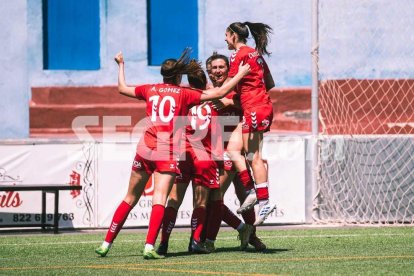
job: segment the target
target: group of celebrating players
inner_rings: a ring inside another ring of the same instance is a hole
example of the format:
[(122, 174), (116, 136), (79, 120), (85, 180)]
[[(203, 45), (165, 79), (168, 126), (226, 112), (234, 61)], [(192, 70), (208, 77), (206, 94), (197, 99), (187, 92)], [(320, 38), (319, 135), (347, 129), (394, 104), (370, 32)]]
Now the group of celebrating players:
[[(215, 53), (206, 60), (206, 68), (213, 87), (207, 90), (207, 78), (199, 62), (191, 59), (187, 48), (179, 59), (167, 59), (160, 65), (164, 83), (143, 85), (132, 87), (125, 84), (123, 53), (116, 54), (115, 60), (119, 66), (118, 83), (119, 92), (124, 95), (146, 101), (146, 129), (137, 146), (137, 151), (133, 164), (127, 194), (116, 210), (104, 241), (95, 251), (99, 256), (106, 256), (114, 240), (121, 229), (129, 213), (138, 201), (150, 176), (154, 178), (154, 191), (152, 201), (152, 206), (145, 247), (143, 253), (144, 259), (160, 259), (167, 255), (169, 238), (176, 221), (177, 213), (190, 181), (193, 188), (193, 213), (191, 219), (191, 236), (188, 250), (195, 253), (210, 253), (215, 251), (215, 242), (222, 220), (238, 231), (242, 250), (251, 244), (260, 252), (267, 248), (256, 235), (255, 226), (260, 225), (277, 206), (269, 201), (267, 169), (261, 157), (263, 133), (269, 131), (273, 116), (273, 109), (268, 90), (274, 87), (274, 82), (263, 55), (270, 53), (266, 50), (271, 29), (267, 24), (246, 22), (234, 22), (227, 27), (225, 40), (229, 50), (235, 50), (229, 61), (226, 56)], [(237, 212), (243, 216), (244, 223), (223, 203), (223, 195), (233, 181), (237, 196), (242, 204)], [(250, 34), (254, 38), (256, 45), (255, 49), (245, 45)], [(183, 73), (187, 75), (190, 87), (180, 86)], [(161, 241), (157, 249), (153, 246), (162, 227)], [(253, 206), (259, 204), (257, 215)]]

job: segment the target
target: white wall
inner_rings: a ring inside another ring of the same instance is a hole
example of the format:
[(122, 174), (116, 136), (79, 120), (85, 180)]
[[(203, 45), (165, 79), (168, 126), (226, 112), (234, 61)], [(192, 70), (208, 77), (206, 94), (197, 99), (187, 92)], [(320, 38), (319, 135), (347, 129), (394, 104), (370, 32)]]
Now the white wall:
[(27, 39), (27, 6), (25, 0), (19, 0), (17, 1), (1, 1), (0, 16), (0, 43), (1, 47), (0, 62), (0, 139), (27, 137), (29, 132), (29, 100), (30, 90), (28, 78)]

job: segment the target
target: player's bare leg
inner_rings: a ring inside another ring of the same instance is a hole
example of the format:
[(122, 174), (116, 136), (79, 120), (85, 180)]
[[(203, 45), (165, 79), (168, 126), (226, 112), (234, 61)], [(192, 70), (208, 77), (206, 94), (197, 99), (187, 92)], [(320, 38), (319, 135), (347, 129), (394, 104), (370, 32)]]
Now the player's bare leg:
[(242, 202), (240, 207), (236, 212), (240, 214), (254, 207), (255, 203), (257, 202), (256, 193), (254, 189), (254, 183), (246, 165), (246, 160), (244, 156), (241, 152), (243, 149), (242, 123), (239, 123), (236, 129), (235, 129), (230, 137), (228, 146), (227, 150), (235, 167), (238, 172), (239, 177), (242, 182), (246, 192), (246, 199)]
[(254, 178), (256, 182), (256, 186), (255, 184), (257, 198), (259, 202), (259, 209), (254, 226), (259, 225), (264, 222), (268, 215), (273, 212), (276, 208), (275, 204), (270, 203), (269, 198), (268, 188), (267, 169), (261, 155), (262, 146), (263, 138), (263, 132), (253, 132), (251, 133), (243, 133), (243, 143), (245, 151), (247, 155), (247, 159), (252, 168)]
[(106, 235), (105, 240), (101, 246), (94, 251), (99, 255), (105, 257), (109, 251), (110, 247), (111, 247), (113, 242), (120, 231), (129, 213), (136, 204), (137, 203), (145, 188), (145, 186), (149, 178), (148, 174), (142, 171), (134, 172), (136, 171), (131, 171), (128, 189), (127, 193), (123, 200), (115, 212), (110, 226)]
[(162, 222), (164, 216), (166, 200), (173, 184), (175, 177), (175, 173), (165, 172), (154, 172), (153, 176), (154, 178), (154, 192), (152, 202), (153, 204), (149, 222), (149, 226), (147, 234), (146, 242), (144, 250), (143, 255), (145, 259), (157, 259), (165, 257), (160, 255), (155, 251), (154, 247)]

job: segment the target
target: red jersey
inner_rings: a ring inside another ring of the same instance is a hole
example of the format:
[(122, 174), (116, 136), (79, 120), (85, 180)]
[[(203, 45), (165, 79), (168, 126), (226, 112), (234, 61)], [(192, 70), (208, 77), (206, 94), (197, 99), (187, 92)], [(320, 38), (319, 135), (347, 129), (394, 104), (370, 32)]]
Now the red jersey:
[(185, 122), (177, 121), (187, 115), (189, 108), (200, 103), (201, 92), (190, 88), (186, 88), (171, 84), (153, 84), (151, 85), (143, 85), (135, 87), (135, 94), (137, 98), (146, 101), (146, 130), (143, 138), (140, 142), (144, 141), (147, 148), (154, 149), (161, 146), (172, 152), (173, 147), (173, 143), (178, 141), (173, 141), (173, 137), (179, 139), (180, 139), (179, 130), (182, 129)]
[[(186, 128), (187, 144), (187, 148), (190, 147), (194, 150), (196, 154), (200, 153), (200, 158), (205, 160), (206, 158), (211, 159), (221, 158), (222, 153), (221, 130), (217, 121), (218, 119), (218, 113), (208, 102), (207, 104), (195, 106), (191, 108), (188, 114), (189, 118), (189, 122)], [(207, 156), (203, 156), (203, 151), (209, 155)]]
[(269, 94), (267, 93), (264, 79), (266, 75), (270, 73), (269, 69), (263, 57), (253, 48), (246, 46), (242, 46), (232, 54), (230, 61), (230, 67), (228, 77), (233, 77), (237, 74), (240, 64), (249, 64), (251, 68), (251, 72), (240, 81), (236, 87), (236, 91), (240, 94), (240, 98), (242, 109), (245, 110), (262, 105), (272, 104)]

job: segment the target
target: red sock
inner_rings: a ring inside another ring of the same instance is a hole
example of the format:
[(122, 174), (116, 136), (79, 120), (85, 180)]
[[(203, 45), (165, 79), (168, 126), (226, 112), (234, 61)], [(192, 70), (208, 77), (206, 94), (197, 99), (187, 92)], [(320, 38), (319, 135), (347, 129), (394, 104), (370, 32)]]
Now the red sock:
[(113, 217), (112, 221), (105, 238), (105, 241), (111, 243), (113, 242), (120, 231), (128, 216), (130, 211), (132, 210), (132, 206), (131, 206), (127, 203), (124, 201), (122, 201), (116, 210)]
[(227, 224), (236, 230), (239, 225), (240, 225), (241, 221), (224, 203), (222, 206), (222, 220)]
[(258, 184), (255, 186), (256, 190), (256, 194), (258, 201), (264, 200), (268, 200), (269, 199), (268, 184), (267, 182), (263, 182), (265, 183)]
[(206, 239), (213, 241), (216, 240), (221, 224), (222, 218), (222, 212), (223, 200), (218, 200), (214, 201), (211, 201), (209, 205), (209, 215), (207, 220), (208, 222), (207, 226)]
[(152, 206), (152, 211), (150, 217), (149, 226), (146, 240), (146, 244), (149, 244), (154, 245), (158, 235), (163, 219), (165, 208), (164, 206), (158, 204)]
[(245, 188), (246, 191), (250, 190), (254, 188), (254, 183), (251, 176), (250, 175), (247, 169), (238, 173), (239, 178), (242, 184)]
[(162, 223), (161, 243), (168, 243), (169, 238), (172, 231), (175, 225), (176, 220), (177, 216), (177, 211), (175, 208), (171, 207), (167, 207), (166, 209), (165, 207), (165, 211)]
[(248, 210), (243, 213), (242, 214), (243, 219), (246, 224), (254, 225), (252, 224), (254, 223), (256, 218), (255, 217), (255, 212), (254, 208), (252, 208)]
[(198, 207), (193, 210), (193, 212), (191, 220), (192, 230), (192, 234), (193, 240), (197, 241), (195, 242), (200, 242), (201, 238), (201, 234), (204, 224), (206, 216), (206, 211), (205, 207)]

